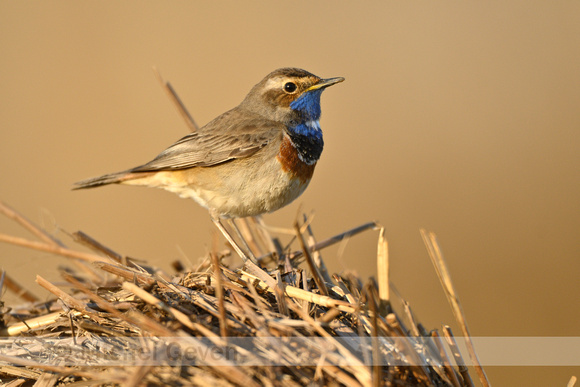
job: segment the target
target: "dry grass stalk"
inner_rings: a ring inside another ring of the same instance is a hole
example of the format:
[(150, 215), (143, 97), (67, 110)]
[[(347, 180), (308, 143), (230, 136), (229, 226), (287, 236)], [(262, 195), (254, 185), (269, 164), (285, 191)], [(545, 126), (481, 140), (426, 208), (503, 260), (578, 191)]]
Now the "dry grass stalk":
[(21, 214), (4, 203), (5, 202), (0, 201), (0, 213), (9, 218), (17, 222), (24, 228), (36, 236), (42, 241), (48, 245), (64, 247), (64, 245), (57, 239), (36, 225)]
[[(375, 229), (379, 226), (374, 222), (369, 222), (337, 235), (322, 241), (318, 242), (314, 245), (308, 248), (308, 252), (318, 251), (338, 243), (346, 239), (354, 236), (370, 229)], [(298, 251), (290, 255), (292, 260), (296, 260), (302, 257), (304, 253), (302, 251)]]
[[(62, 312), (56, 312), (36, 317), (30, 318), (24, 321), (7, 326), (0, 329), (0, 336), (16, 336), (28, 331), (32, 331), (51, 326), (58, 320), (62, 317)], [(74, 313), (80, 316), (81, 312), (74, 311)]]
[(192, 133), (199, 130), (199, 128), (192, 116), (190, 114), (185, 106), (172, 86), (169, 82), (164, 80), (156, 67), (153, 68), (154, 73), (160, 84), (170, 100), (175, 106), (179, 113), (186, 123)]
[[(103, 245), (99, 242), (93, 239), (93, 238), (81, 231), (76, 232), (72, 233), (73, 239), (74, 241), (82, 244), (90, 248), (98, 253), (102, 253), (112, 258), (118, 262), (122, 262), (123, 257), (109, 248)], [(125, 264), (127, 262), (123, 262)]]
[(66, 248), (43, 242), (32, 241), (24, 238), (21, 238), (4, 234), (0, 234), (0, 242), (2, 242), (46, 252), (67, 257), (89, 262), (100, 262), (106, 259), (104, 257), (73, 250)]
[[(325, 264), (322, 258), (321, 254), (319, 250), (313, 249), (312, 252), (312, 257), (315, 265), (323, 280), (328, 283), (332, 283), (332, 279), (331, 279)], [(307, 224), (306, 230), (308, 233), (308, 249), (312, 249), (316, 244), (316, 239), (313, 232), (310, 224)], [(307, 219), (305, 214), (304, 217), (304, 221), (306, 224)]]
[(305, 257), (308, 266), (316, 284), (322, 295), (327, 296), (329, 294), (323, 279), (315, 264), (310, 252), (307, 247), (299, 225), (297, 220), (294, 225), (294, 229), (299, 242)]
[(377, 272), (378, 280), (379, 296), (382, 303), (388, 303), (390, 298), (389, 293), (389, 266), (388, 249), (388, 245), (387, 241), (385, 237), (385, 231), (384, 227), (380, 227), (377, 251)]
[(458, 368), (461, 375), (467, 387), (473, 387), (474, 385), (469, 373), (468, 369), (459, 350), (451, 329), (449, 326), (444, 326), (443, 329), (444, 336), (451, 351), (456, 363), (459, 365)]
[[(454, 371), (440, 349), (423, 346), (420, 354), (408, 336), (410, 331), (416, 335), (421, 330), (404, 328), (390, 306), (384, 290), (389, 284), (383, 267), (380, 284), (370, 281), (364, 287), (355, 276), (319, 275), (328, 295), (324, 295), (318, 283), (303, 271), (293, 267), (298, 256), (315, 251), (363, 231), (376, 227), (376, 223), (369, 223), (316, 244), (309, 230), (310, 245), (301, 244), (302, 251), (280, 256), (284, 269), (274, 259), (264, 268), (249, 262), (245, 268), (228, 268), (220, 264), (216, 246), (212, 249), (210, 265), (199, 266), (197, 272), (181, 272), (171, 276), (143, 263), (119, 261), (120, 256), (89, 237), (82, 237), (99, 256), (38, 242), (53, 252), (73, 259), (92, 258), (84, 260), (94, 263), (63, 272), (63, 277), (73, 288), (66, 291), (38, 275), (37, 282), (55, 296), (40, 309), (33, 305), (17, 307), (18, 314), (4, 313), (5, 325), (0, 332), (26, 341), (2, 353), (0, 360), (8, 365), (0, 366), (0, 378), (18, 383), (22, 380), (61, 384), (182, 385), (195, 384), (259, 386), (306, 385), (311, 383), (362, 386), (394, 384), (404, 386), (465, 386), (469, 378)], [(140, 360), (116, 368), (107, 364), (115, 354), (142, 351), (151, 356), (160, 354), (164, 348), (176, 348), (179, 353), (218, 353), (218, 358), (197, 357), (193, 363), (174, 363), (165, 358), (152, 363)], [(258, 221), (251, 220), (241, 225), (241, 234), (254, 236), (249, 246), (261, 255), (277, 256), (280, 252), (271, 250), (276, 244)], [(42, 364), (62, 345), (42, 346), (37, 341), (57, 338), (73, 353), (61, 357), (61, 363)], [(384, 263), (386, 259), (386, 241), (381, 230), (377, 260)], [(10, 364), (29, 367), (29, 373), (18, 373)], [(75, 351), (81, 351), (85, 364), (76, 364)], [(324, 263), (319, 255), (313, 267), (320, 268)], [(298, 225), (299, 235), (308, 230), (308, 225)], [(246, 347), (239, 339), (251, 340), (252, 346)], [(23, 359), (24, 352), (39, 361)], [(35, 248), (34, 241), (27, 241), (24, 246)], [(99, 351), (88, 351), (95, 346), (104, 348)]]
[(211, 253), (210, 254), (212, 259), (213, 267), (213, 278), (215, 278), (216, 282), (215, 292), (218, 299), (219, 320), (220, 324), (220, 332), (222, 337), (225, 340), (228, 335), (227, 331), (226, 314), (224, 303), (224, 290), (222, 282), (222, 274), (217, 253), (217, 247), (218, 241), (216, 234), (214, 237), (214, 245)]
[(469, 355), (481, 382), (484, 387), (491, 386), (479, 361), (473, 345), (463, 310), (457, 294), (451, 280), (451, 276), (448, 270), (436, 237), (434, 233), (429, 233), (422, 229), (421, 234), (431, 259), (453, 312), (455, 317), (459, 324), (466, 342), (466, 346), (468, 350)]
[(452, 368), (450, 360), (439, 335), (437, 331), (431, 331), (431, 337), (433, 338), (439, 352), (440, 356), (443, 361), (444, 370), (448, 379), (454, 387), (461, 387), (461, 384), (458, 378), (454, 369)]

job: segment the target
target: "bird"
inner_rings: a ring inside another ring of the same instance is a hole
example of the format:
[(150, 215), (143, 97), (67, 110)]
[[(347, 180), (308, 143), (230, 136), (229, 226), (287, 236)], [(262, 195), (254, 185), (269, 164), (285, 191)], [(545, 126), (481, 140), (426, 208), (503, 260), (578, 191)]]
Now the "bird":
[[(321, 78), (303, 69), (286, 67), (272, 71), (253, 87), (239, 105), (220, 115), (202, 127), (178, 140), (149, 162), (130, 169), (76, 182), (73, 189), (92, 188), (112, 184), (134, 185), (160, 188), (174, 193), (183, 198), (190, 198), (209, 210), (210, 216), (219, 229), (224, 232), (221, 220), (259, 215), (275, 211), (289, 204), (303, 193), (310, 181), (324, 146), (323, 136), (319, 121), (321, 114), (320, 98), (323, 91), (328, 87), (344, 81), (344, 77)], [(231, 236), (224, 234), (231, 243)]]

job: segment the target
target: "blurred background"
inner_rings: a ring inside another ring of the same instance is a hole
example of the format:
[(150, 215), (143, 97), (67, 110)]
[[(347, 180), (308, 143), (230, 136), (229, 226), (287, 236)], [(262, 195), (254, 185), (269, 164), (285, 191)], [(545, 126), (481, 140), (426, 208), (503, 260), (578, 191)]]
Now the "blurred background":
[[(0, 199), (72, 246), (67, 233), (82, 230), (121, 254), (145, 259), (167, 270), (175, 258), (198, 263), (209, 249), (214, 228), (205, 209), (161, 190), (115, 186), (86, 191), (70, 191), (74, 181), (132, 167), (148, 161), (189, 131), (154, 78), (153, 65), (169, 80), (200, 125), (238, 104), (253, 85), (277, 67), (300, 66), (322, 77), (345, 76), (346, 82), (326, 90), (322, 100), (325, 149), (308, 190), (294, 204), (263, 218), (271, 226), (290, 228), (299, 210), (316, 213), (312, 226), (319, 241), (373, 219), (384, 225), (389, 243), (392, 281), (410, 303), (419, 320), (430, 330), (454, 320), (418, 232), (421, 227), (437, 234), (474, 336), (580, 336), (580, 176), (580, 3), (567, 1), (415, 2), (368, 2), (363, 5), (344, 2), (164, 2), (29, 1), (0, 3)], [(64, 261), (46, 254), (0, 243), (0, 266), (20, 283), (41, 297), (49, 297), (33, 282), (37, 273), (58, 283), (57, 266)], [(376, 275), (376, 232), (368, 232), (322, 254), (333, 272), (355, 271), (364, 279)], [(485, 367), (494, 386), (535, 385), (564, 386), (579, 367)], [(28, 234), (1, 217), (0, 232), (24, 237)]]

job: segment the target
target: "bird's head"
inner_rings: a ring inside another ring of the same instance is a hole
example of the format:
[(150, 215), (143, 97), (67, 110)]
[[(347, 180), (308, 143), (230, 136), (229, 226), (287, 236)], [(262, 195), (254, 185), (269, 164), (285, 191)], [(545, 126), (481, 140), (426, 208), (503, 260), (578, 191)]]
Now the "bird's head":
[(267, 75), (262, 81), (255, 85), (242, 103), (244, 107), (269, 119), (291, 125), (307, 121), (315, 121), (319, 119), (321, 113), (320, 104), (320, 97), (323, 90), (327, 87), (343, 81), (342, 77), (323, 79), (300, 68), (281, 68)]

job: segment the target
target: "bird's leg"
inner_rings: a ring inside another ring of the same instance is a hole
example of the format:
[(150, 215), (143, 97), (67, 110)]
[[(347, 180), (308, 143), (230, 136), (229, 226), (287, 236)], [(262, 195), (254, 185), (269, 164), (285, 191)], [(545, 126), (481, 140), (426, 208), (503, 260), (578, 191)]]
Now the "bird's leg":
[(247, 250), (250, 258), (254, 263), (258, 262), (246, 239), (243, 236), (237, 225), (235, 217), (228, 221), (231, 223), (235, 231), (237, 236), (242, 242), (244, 246)]
[(247, 256), (221, 222), (221, 218), (216, 214), (210, 212), (210, 216), (212, 221), (236, 251), (245, 263), (248, 260), (252, 261), (252, 262), (258, 264), (252, 256), (251, 258)]

